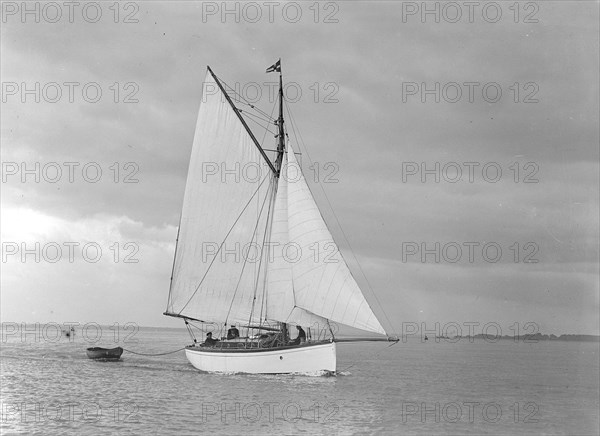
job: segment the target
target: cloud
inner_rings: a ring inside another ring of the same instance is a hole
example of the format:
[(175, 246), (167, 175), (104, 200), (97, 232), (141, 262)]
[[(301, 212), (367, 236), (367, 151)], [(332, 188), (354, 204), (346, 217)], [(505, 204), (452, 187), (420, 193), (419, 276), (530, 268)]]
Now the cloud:
[(31, 209), (4, 205), (2, 212), (3, 259), (2, 276), (3, 319), (30, 321), (35, 312), (37, 321), (70, 322), (96, 322), (105, 324), (148, 321), (147, 312), (158, 312), (166, 306), (166, 294), (169, 285), (170, 261), (174, 252), (175, 227), (152, 228), (123, 216), (99, 215), (83, 219), (71, 220), (41, 213)]
[[(591, 271), (598, 261), (598, 40), (597, 5), (544, 4), (538, 23), (516, 22), (507, 7), (499, 23), (489, 23), (476, 14), (474, 22), (422, 21), (419, 16), (402, 16), (402, 3), (338, 3), (337, 23), (322, 22), (330, 11), (321, 9), (316, 23), (313, 9), (303, 8), (303, 18), (294, 24), (277, 10), (272, 24), (264, 17), (259, 23), (202, 15), (202, 4), (186, 2), (176, 4), (140, 3), (137, 23), (115, 23), (108, 14), (99, 22), (22, 23), (12, 17), (2, 27), (2, 81), (32, 86), (57, 82), (64, 94), (58, 103), (5, 93), (1, 116), (2, 163), (16, 164), (19, 172), (13, 175), (3, 169), (2, 198), (3, 242), (97, 241), (106, 253), (101, 262), (6, 262), (2, 269), (2, 317), (44, 321), (51, 307), (58, 319), (94, 317), (154, 325), (170, 322), (161, 315), (167, 294), (176, 232), (206, 65), (232, 86), (258, 85), (262, 93), (257, 105), (269, 114), (274, 105), (266, 84), (278, 78), (263, 72), (281, 56), (285, 81), (299, 86), (303, 98), (288, 105), (303, 136), (299, 144), (304, 168), (318, 202), (345, 254), (352, 254), (336, 222), (338, 218), (357, 257), (391, 319), (415, 319), (422, 309), (428, 321), (472, 318), (534, 321), (555, 332), (597, 332), (598, 276)], [(500, 243), (505, 253), (500, 262), (434, 263), (402, 260), (402, 242), (461, 242)], [(471, 162), (497, 164), (504, 171), (498, 183), (489, 183), (477, 172), (475, 182), (442, 180), (421, 182), (419, 173), (406, 177), (404, 162), (432, 167)], [(109, 262), (111, 243), (138, 243), (140, 263)], [(539, 264), (514, 263), (510, 246), (518, 242), (521, 256), (528, 241), (537, 244)], [(91, 82), (101, 87), (103, 96), (96, 104), (86, 101), (81, 89)], [(485, 83), (498, 83), (503, 97), (493, 104), (480, 93)], [(457, 103), (448, 103), (441, 92), (448, 83), (458, 83), (463, 94)], [(59, 181), (49, 182), (42, 171), (54, 162), (64, 171)], [(340, 183), (323, 183), (328, 199), (312, 181), (330, 175)], [(81, 170), (101, 168), (102, 178), (92, 183)], [(33, 170), (38, 162), (40, 170), (21, 181), (21, 165)], [(66, 82), (78, 82), (73, 102), (69, 102)], [(479, 82), (472, 103), (467, 97), (469, 81)], [(431, 89), (439, 82), (438, 104), (422, 88)], [(407, 81), (419, 86), (417, 94), (407, 96)], [(533, 168), (537, 183), (522, 183)], [(74, 181), (68, 179), (69, 165), (74, 165)], [(523, 103), (528, 95), (538, 103)]]

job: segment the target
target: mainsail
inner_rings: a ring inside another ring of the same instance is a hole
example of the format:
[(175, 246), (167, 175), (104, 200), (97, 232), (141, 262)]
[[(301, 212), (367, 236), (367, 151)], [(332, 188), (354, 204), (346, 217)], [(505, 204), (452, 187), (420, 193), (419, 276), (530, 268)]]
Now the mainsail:
[[(258, 323), (269, 321), (324, 327), (331, 321), (371, 332), (386, 334), (352, 276), (319, 211), (291, 147), (286, 148), (279, 173), (272, 172), (272, 162), (266, 162), (264, 151), (259, 149), (213, 75), (207, 71), (203, 98), (197, 123), (187, 181), (168, 304), (166, 314), (219, 323)], [(250, 261), (248, 248), (258, 248), (258, 256), (254, 255)]]
[(196, 128), (188, 172), (167, 312), (205, 321), (245, 323), (259, 321), (259, 314), (251, 318), (256, 284), (260, 279), (260, 262), (244, 262), (242, 251), (262, 244), (267, 225), (267, 218), (269, 207), (268, 194), (272, 187), (270, 170), (265, 164), (264, 159), (234, 111), (220, 90), (211, 74), (207, 72)]

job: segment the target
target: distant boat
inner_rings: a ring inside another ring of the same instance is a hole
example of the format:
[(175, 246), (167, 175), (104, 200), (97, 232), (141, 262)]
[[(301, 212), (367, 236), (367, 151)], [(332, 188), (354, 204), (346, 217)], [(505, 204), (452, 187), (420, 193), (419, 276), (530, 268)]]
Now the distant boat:
[[(275, 373), (336, 373), (336, 343), (367, 340), (398, 341), (388, 335), (376, 317), (352, 275), (322, 217), (300, 168), (284, 127), (283, 108), (284, 103), (281, 65), (280, 60), (266, 72), (279, 72), (279, 115), (276, 120), (263, 112), (258, 114), (276, 138), (275, 151), (261, 146), (244, 118), (255, 109), (253, 105), (238, 99), (234, 105), (225, 85), (208, 66), (195, 132), (178, 232), (167, 308), (163, 315), (183, 318), (195, 344), (186, 347), (186, 357), (195, 368), (208, 372)], [(336, 338), (330, 321), (381, 335), (369, 338)], [(254, 247), (258, 252), (254, 262), (231, 253), (243, 247)], [(246, 332), (232, 341), (225, 339), (225, 329), (233, 323)], [(197, 342), (192, 327), (197, 327), (202, 333), (213, 332), (222, 340), (209, 338), (203, 343)], [(294, 325), (300, 328), (296, 340), (290, 340), (288, 333)], [(208, 175), (208, 166), (231, 174)], [(231, 176), (236, 167), (241, 174)]]
[(109, 349), (98, 347), (94, 347), (86, 349), (87, 357), (91, 359), (104, 360), (118, 360), (122, 354), (124, 350), (120, 347)]

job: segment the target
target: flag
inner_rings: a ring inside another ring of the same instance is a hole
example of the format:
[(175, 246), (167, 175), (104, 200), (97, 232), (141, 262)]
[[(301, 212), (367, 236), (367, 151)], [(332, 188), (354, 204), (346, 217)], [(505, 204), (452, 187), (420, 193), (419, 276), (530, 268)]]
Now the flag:
[(281, 72), (281, 62), (279, 59), (276, 63), (269, 67), (266, 71), (266, 73), (275, 72)]

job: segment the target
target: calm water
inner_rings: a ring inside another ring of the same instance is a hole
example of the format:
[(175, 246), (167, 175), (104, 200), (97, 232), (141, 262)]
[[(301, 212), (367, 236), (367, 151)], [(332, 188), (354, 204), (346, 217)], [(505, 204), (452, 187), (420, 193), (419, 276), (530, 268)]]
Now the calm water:
[[(115, 346), (113, 331), (104, 329), (103, 341), (91, 344), (77, 331), (74, 341), (64, 337), (51, 343), (51, 332), (30, 334), (23, 340), (21, 333), (2, 337), (1, 370), (2, 434), (59, 434), (63, 435), (132, 434), (328, 434), (561, 434), (594, 435), (599, 433), (599, 344), (576, 342), (515, 343), (507, 340), (494, 343), (462, 340), (456, 343), (412, 340), (390, 347), (384, 343), (338, 344), (338, 377), (219, 375), (201, 373), (188, 364), (183, 352), (153, 357), (124, 353), (121, 362), (97, 362), (86, 359), (85, 348), (89, 346)], [(176, 350), (190, 341), (185, 330), (143, 328), (125, 342), (121, 331), (120, 343), (124, 348), (143, 353), (157, 353)]]

